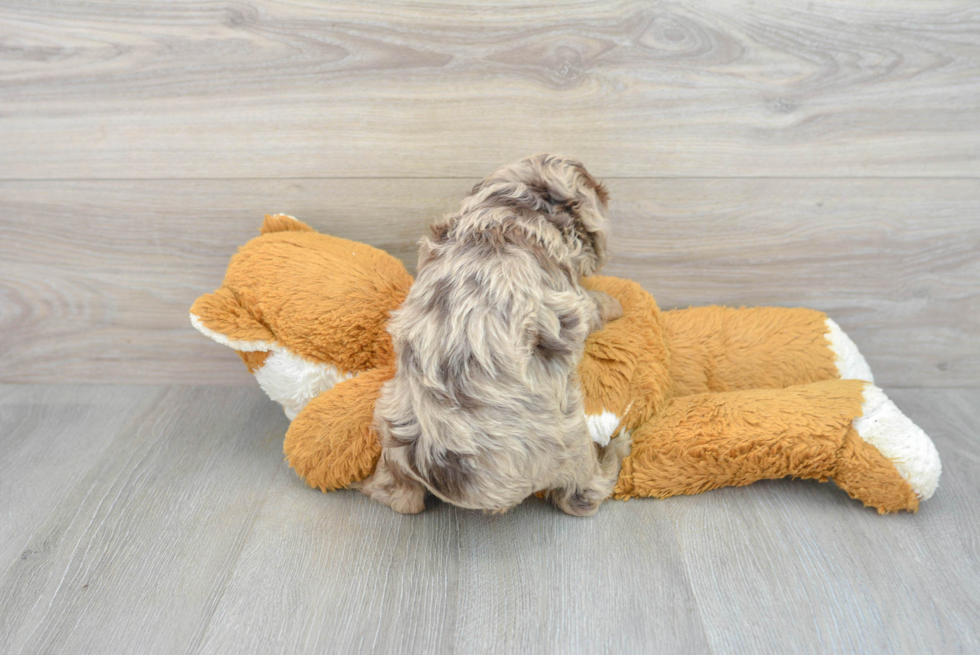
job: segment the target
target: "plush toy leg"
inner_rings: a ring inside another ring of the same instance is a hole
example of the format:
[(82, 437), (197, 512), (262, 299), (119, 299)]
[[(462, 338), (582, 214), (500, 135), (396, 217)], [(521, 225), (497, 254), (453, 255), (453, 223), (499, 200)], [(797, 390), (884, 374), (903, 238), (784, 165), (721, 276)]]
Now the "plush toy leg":
[(854, 344), (840, 328), (822, 312), (800, 308), (734, 308), (711, 306), (664, 312), (665, 336), (671, 355), (672, 396), (680, 396), (698, 393), (784, 387), (837, 378), (873, 381), (869, 368)]
[[(684, 396), (672, 399), (663, 412), (634, 432), (632, 453), (625, 461), (614, 495), (619, 498), (650, 496), (664, 498), (680, 494), (694, 494), (721, 487), (746, 485), (761, 479), (797, 478), (834, 479), (848, 494), (883, 513), (903, 510), (916, 511), (920, 498), (927, 498), (934, 491), (939, 473), (939, 459), (932, 442), (875, 387), (856, 380), (832, 380), (785, 388)], [(867, 416), (854, 421), (866, 410)]]
[(393, 369), (385, 368), (365, 372), (353, 378), (343, 381), (311, 400), (292, 422), (285, 436), (284, 451), (288, 462), (309, 485), (327, 491), (343, 488), (372, 475), (381, 452), (381, 447), (376, 432), (372, 429), (374, 406), (382, 385), (393, 376)]

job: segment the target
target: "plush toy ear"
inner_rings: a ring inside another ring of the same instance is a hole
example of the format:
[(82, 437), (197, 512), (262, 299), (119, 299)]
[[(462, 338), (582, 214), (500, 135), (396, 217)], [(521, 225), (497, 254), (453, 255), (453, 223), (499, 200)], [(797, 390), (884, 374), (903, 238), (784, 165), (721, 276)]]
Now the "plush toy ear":
[(256, 317), (255, 303), (241, 293), (223, 287), (210, 294), (203, 295), (196, 300), (190, 311), (191, 323), (200, 331), (217, 342), (242, 352), (268, 351), (276, 338), (269, 328)]
[(291, 467), (312, 487), (327, 491), (344, 488), (371, 475), (381, 454), (381, 447), (378, 436), (372, 426), (375, 403), (380, 393), (382, 385), (394, 376), (394, 367), (387, 367), (364, 372), (340, 383), (311, 400), (292, 422), (285, 436), (284, 452)]
[(269, 233), (289, 231), (306, 232), (314, 232), (315, 230), (304, 223), (293, 217), (285, 214), (277, 214), (273, 215), (265, 215), (264, 222), (260, 229), (260, 233), (264, 235)]

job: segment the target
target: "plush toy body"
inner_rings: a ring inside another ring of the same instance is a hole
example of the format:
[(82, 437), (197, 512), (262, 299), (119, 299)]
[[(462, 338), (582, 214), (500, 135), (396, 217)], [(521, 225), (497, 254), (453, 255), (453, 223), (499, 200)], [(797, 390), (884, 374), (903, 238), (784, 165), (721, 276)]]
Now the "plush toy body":
[[(625, 315), (589, 337), (579, 372), (592, 439), (602, 444), (625, 429), (634, 441), (614, 494), (618, 498), (653, 496), (661, 498), (788, 476), (834, 481), (851, 496), (880, 511), (916, 510), (935, 491), (942, 466), (932, 441), (874, 385), (870, 370), (852, 341), (823, 313), (808, 309), (703, 307), (661, 312), (652, 297), (631, 281), (594, 276), (583, 283), (619, 298)], [(381, 449), (372, 427), (373, 407), (382, 385), (393, 376), (395, 357), (385, 326), (389, 312), (400, 306), (413, 281), (399, 261), (373, 247), (317, 233), (289, 216), (267, 216), (259, 237), (242, 247), (232, 259), (222, 288), (197, 300), (191, 310), (192, 323), (207, 336), (236, 350), (269, 396), (282, 404), (292, 423), (286, 434), (285, 451), (291, 466), (311, 485), (325, 491), (347, 487), (371, 474)]]

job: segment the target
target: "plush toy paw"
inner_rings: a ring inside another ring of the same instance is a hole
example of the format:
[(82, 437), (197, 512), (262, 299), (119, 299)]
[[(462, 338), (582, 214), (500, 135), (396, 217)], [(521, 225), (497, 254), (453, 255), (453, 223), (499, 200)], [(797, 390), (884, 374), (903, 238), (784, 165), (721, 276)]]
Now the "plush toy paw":
[(836, 322), (826, 317), (827, 332), (825, 336), (834, 355), (835, 361), (840, 379), (854, 379), (875, 382), (869, 366), (855, 344)]
[(894, 467), (899, 474), (910, 486), (919, 500), (925, 500), (931, 497), (936, 490), (941, 472), (940, 458), (933, 443), (925, 433), (897, 408), (879, 387), (873, 385), (874, 377), (867, 362), (849, 336), (832, 319), (826, 318), (827, 339), (833, 352), (840, 379), (864, 380), (868, 382), (863, 391), (862, 416), (855, 420), (853, 427), (862, 440), (876, 448)]
[(935, 493), (941, 473), (941, 462), (938, 452), (930, 438), (890, 400), (880, 388), (868, 383), (864, 388), (863, 415), (855, 420), (853, 426), (858, 435), (866, 442), (872, 445), (891, 462), (902, 477), (912, 488), (919, 499), (926, 500)]
[[(606, 447), (614, 435), (619, 431), (623, 416), (619, 416), (607, 410), (605, 410), (600, 413), (586, 415), (586, 422), (591, 437), (594, 442), (600, 446)], [(630, 410), (628, 406), (624, 414)]]
[(837, 485), (852, 497), (883, 513), (902, 511), (917, 512), (920, 501), (930, 498), (936, 489), (941, 471), (939, 455), (929, 437), (896, 407), (879, 388), (866, 383), (862, 390), (862, 415), (854, 420), (841, 445), (836, 466), (832, 476)]

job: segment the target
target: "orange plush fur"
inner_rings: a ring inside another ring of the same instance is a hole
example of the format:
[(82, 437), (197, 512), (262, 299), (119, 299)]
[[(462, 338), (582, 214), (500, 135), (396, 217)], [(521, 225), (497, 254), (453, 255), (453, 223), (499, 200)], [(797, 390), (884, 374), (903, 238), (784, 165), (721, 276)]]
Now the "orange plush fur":
[[(634, 442), (613, 495), (618, 498), (671, 496), (783, 477), (832, 479), (851, 496), (883, 512), (918, 509), (917, 495), (891, 462), (856, 433), (852, 422), (860, 415), (865, 381), (839, 379), (834, 354), (828, 346), (826, 316), (808, 309), (706, 307), (661, 312), (652, 297), (634, 282), (610, 277), (586, 278), (585, 285), (619, 298), (625, 315), (589, 337), (579, 371), (587, 411), (609, 434), (630, 430)], [(371, 425), (374, 402), (382, 385), (393, 375), (394, 355), (385, 326), (389, 312), (400, 305), (413, 281), (399, 261), (369, 246), (316, 233), (292, 217), (267, 216), (261, 236), (244, 245), (232, 259), (222, 288), (197, 300), (191, 311), (195, 325), (209, 336), (238, 350), (250, 371), (259, 377), (272, 359), (293, 364), (316, 381), (286, 434), (285, 451), (289, 463), (308, 484), (325, 491), (343, 488), (370, 475), (381, 450)]]
[[(206, 327), (233, 342), (254, 342), (275, 343), (311, 361), (330, 363), (342, 372), (358, 371), (394, 363), (393, 345), (385, 329), (388, 313), (400, 305), (411, 286), (412, 278), (400, 263), (385, 253), (367, 245), (318, 233), (299, 221), (278, 215), (267, 217), (260, 231), (263, 236), (244, 245), (234, 257), (221, 288), (198, 299), (190, 310), (192, 314), (206, 319)], [(261, 367), (264, 359), (244, 352), (243, 357), (250, 370)]]

